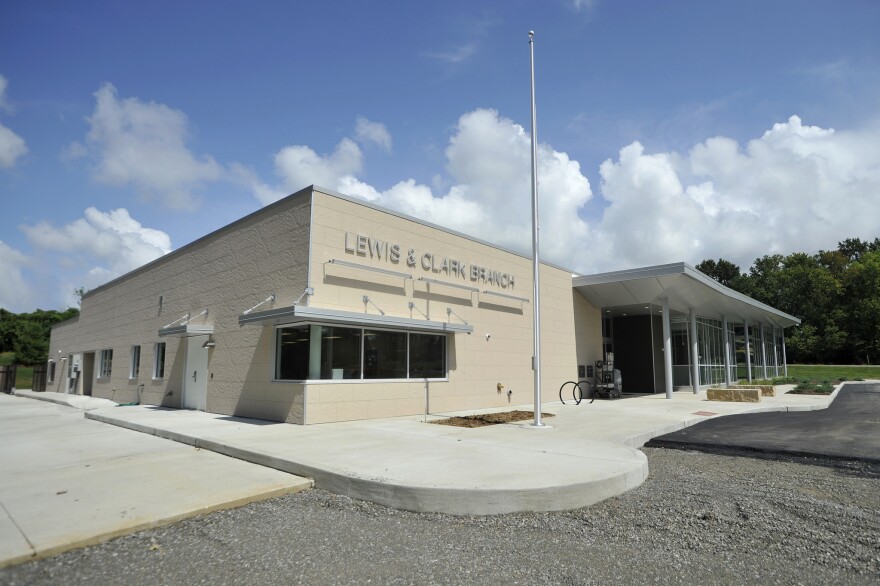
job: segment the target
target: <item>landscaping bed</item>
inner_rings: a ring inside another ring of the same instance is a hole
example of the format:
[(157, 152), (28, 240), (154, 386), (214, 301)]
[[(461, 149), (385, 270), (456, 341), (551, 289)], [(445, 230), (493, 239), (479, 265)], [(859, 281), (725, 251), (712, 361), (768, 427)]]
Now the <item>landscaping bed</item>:
[[(467, 416), (459, 416), (442, 419), (430, 422), (436, 424), (472, 428), (521, 421), (529, 420), (534, 418), (534, 411), (509, 411)], [(548, 413), (542, 413), (543, 418), (553, 417), (553, 415)]]

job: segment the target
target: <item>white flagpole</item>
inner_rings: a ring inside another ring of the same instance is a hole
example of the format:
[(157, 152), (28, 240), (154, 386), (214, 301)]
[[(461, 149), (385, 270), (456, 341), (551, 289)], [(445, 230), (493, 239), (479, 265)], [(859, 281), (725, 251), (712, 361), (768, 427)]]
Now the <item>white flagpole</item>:
[(541, 358), (540, 325), (539, 230), (537, 163), (537, 151), (534, 62), (534, 31), (529, 31), (529, 38), (531, 78), (531, 134), (532, 212), (533, 266), (533, 279), (534, 353), (533, 357), (534, 385), (534, 427), (544, 427), (541, 417)]

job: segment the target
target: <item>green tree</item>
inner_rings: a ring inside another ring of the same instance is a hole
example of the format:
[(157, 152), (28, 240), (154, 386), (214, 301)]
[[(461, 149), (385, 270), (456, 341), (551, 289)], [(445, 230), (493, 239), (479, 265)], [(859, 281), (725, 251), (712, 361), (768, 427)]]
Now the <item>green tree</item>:
[(41, 323), (37, 321), (23, 321), (18, 329), (15, 350), (16, 362), (23, 365), (30, 366), (45, 362), (47, 359), (49, 347), (49, 338), (46, 336), (45, 329)]
[(854, 355), (860, 361), (877, 363), (880, 352), (880, 252), (869, 251), (862, 254), (859, 259), (852, 263), (844, 278), (844, 295), (849, 309), (847, 324)]
[(711, 259), (705, 260), (698, 264), (695, 268), (723, 285), (730, 287), (734, 285), (741, 277), (740, 267), (733, 263), (720, 257), (717, 262)]

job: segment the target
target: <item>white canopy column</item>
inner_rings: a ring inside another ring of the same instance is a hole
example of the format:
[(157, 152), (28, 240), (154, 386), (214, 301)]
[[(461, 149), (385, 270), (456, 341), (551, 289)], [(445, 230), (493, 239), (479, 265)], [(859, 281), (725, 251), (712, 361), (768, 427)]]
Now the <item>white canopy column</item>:
[(696, 316), (696, 312), (694, 308), (689, 308), (689, 319), (690, 339), (691, 343), (690, 354), (691, 380), (693, 392), (695, 394), (699, 393), (699, 349)]
[(724, 362), (725, 383), (728, 388), (731, 384), (730, 367), (730, 343), (728, 331), (728, 322), (725, 314), (722, 318), (723, 344)]
[(762, 359), (762, 378), (766, 380), (768, 378), (767, 359), (766, 345), (765, 328), (763, 323), (761, 323), (760, 326), (761, 345)]
[(784, 328), (781, 328), (782, 355), (783, 358), (784, 376), (788, 378), (787, 363), (786, 348), (785, 341)]
[(750, 330), (748, 321), (744, 320), (745, 357), (746, 361), (747, 379), (750, 384), (752, 381), (751, 355), (750, 344)]
[(667, 297), (662, 300), (662, 324), (663, 342), (664, 364), (664, 369), (666, 393), (666, 398), (671, 400), (673, 389), (672, 350), (669, 302)]

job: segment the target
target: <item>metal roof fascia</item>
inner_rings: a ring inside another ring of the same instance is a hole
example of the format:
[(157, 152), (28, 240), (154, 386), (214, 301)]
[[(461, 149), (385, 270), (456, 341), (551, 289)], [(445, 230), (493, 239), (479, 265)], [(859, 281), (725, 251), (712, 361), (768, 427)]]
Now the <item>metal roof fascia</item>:
[(273, 324), (291, 323), (299, 321), (331, 322), (362, 326), (395, 327), (409, 330), (472, 333), (474, 326), (429, 320), (421, 320), (399, 316), (380, 315), (342, 311), (310, 306), (297, 305), (247, 314), (239, 315), (239, 325), (272, 323)]
[(187, 325), (178, 325), (170, 327), (158, 329), (158, 337), (187, 337), (201, 335), (210, 335), (214, 333), (214, 329), (213, 325), (209, 326), (199, 325), (201, 326)]
[(723, 285), (684, 262), (661, 265), (575, 277), (572, 284), (576, 287), (613, 283), (680, 274), (684, 275), (708, 287), (717, 293), (783, 319), (791, 321), (795, 324), (800, 324), (801, 320)]

